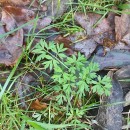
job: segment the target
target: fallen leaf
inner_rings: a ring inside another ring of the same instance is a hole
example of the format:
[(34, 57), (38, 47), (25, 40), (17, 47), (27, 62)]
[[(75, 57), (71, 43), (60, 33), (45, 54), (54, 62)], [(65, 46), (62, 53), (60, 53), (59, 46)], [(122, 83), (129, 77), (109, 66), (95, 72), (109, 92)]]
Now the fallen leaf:
[(56, 37), (54, 41), (60, 44), (61, 42), (63, 44), (66, 49), (67, 47), (66, 54), (68, 55), (72, 55), (74, 52), (72, 48), (72, 42), (66, 38), (61, 36), (62, 35), (60, 35)]
[(34, 102), (33, 100), (30, 106), (30, 109), (39, 110), (43, 110), (43, 109), (47, 108), (47, 104), (45, 103), (41, 103), (37, 98)]
[[(103, 40), (104, 38), (108, 38), (112, 40), (115, 40), (113, 30), (113, 25), (111, 28), (110, 20), (109, 20), (106, 18), (101, 19), (101, 20), (100, 19), (101, 17), (101, 15), (93, 13), (87, 13), (86, 15), (83, 13), (76, 13), (74, 19), (75, 17), (76, 22), (81, 25), (81, 27), (85, 29), (87, 37), (89, 38), (87, 39), (93, 39), (99, 44), (103, 44)], [(99, 19), (101, 21), (98, 23), (98, 21)]]
[(78, 12), (80, 13), (75, 13), (74, 18), (79, 25), (81, 25), (81, 27), (85, 29), (88, 36), (89, 35), (93, 35), (93, 27), (95, 23), (96, 25), (96, 23), (101, 17), (101, 15), (93, 13), (89, 13), (86, 15), (83, 13)]
[(94, 27), (93, 33), (94, 31), (93, 35), (92, 35), (94, 40), (99, 44), (103, 44), (104, 37), (105, 38), (109, 38), (107, 39), (115, 40), (114, 37), (113, 29), (111, 27), (109, 21), (105, 18), (102, 20), (101, 21), (96, 27), (95, 29)]
[(97, 46), (96, 42), (92, 39), (85, 39), (87, 40), (83, 40), (75, 44), (74, 47), (75, 50), (80, 52), (83, 53), (84, 53), (84, 55), (88, 58), (89, 58), (96, 48)]
[(14, 65), (17, 61), (22, 52), (23, 38), (23, 29), (18, 30), (15, 34), (16, 35), (11, 36), (8, 36), (6, 39), (2, 38), (4, 39), (0, 39), (0, 63), (3, 64), (4, 64), (8, 66)]
[(130, 48), (130, 32), (126, 34), (121, 40), (121, 41), (125, 43), (125, 45), (129, 46)]
[(22, 7), (9, 6), (5, 6), (3, 9), (3, 11), (5, 11), (9, 13), (13, 18), (14, 16), (14, 18), (17, 22), (21, 22), (24, 23), (29, 21), (33, 19), (34, 19), (35, 15), (34, 11), (22, 8)]
[[(110, 25), (114, 32), (115, 28), (115, 19), (116, 13), (114, 12), (109, 12), (107, 18), (108, 22), (109, 20)], [(113, 5), (112, 10), (117, 10), (117, 8), (118, 7), (114, 6)]]
[(30, 2), (30, 0), (0, 0), (0, 4), (4, 5), (11, 4), (18, 5), (22, 5), (20, 6), (24, 5), (24, 6), (29, 4)]
[(43, 18), (38, 20), (37, 23), (37, 28), (40, 30), (44, 28), (49, 25), (50, 25), (51, 21), (52, 23), (52, 18), (48, 17), (43, 17)]
[(124, 36), (128, 34), (129, 32), (130, 34), (130, 15), (125, 13), (126, 12), (130, 12), (130, 9), (126, 9), (128, 10), (125, 10), (121, 16), (122, 17), (116, 16), (115, 17), (115, 25), (116, 39), (118, 41), (122, 39), (123, 37)]
[(17, 27), (15, 19), (6, 11), (4, 10), (2, 10), (2, 14), (1, 12), (2, 16), (1, 21), (5, 28), (5, 32), (8, 32), (13, 30)]

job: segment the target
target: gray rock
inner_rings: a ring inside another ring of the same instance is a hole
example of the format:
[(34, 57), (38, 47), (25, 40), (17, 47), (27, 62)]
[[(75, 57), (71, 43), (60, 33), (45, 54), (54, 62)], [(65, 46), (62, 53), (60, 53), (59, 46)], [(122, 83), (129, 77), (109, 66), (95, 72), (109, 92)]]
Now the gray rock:
[(112, 84), (111, 95), (109, 97), (103, 96), (102, 95), (101, 101), (101, 105), (99, 109), (98, 114), (96, 119), (100, 127), (95, 127), (95, 130), (121, 130), (122, 128), (122, 117), (123, 105), (121, 103), (123, 100), (123, 94), (121, 86), (116, 78), (116, 76), (111, 73), (110, 76), (112, 79)]
[[(128, 87), (130, 87), (130, 81), (128, 81), (130, 79), (130, 65), (129, 65), (127, 66), (126, 66), (122, 68), (117, 71), (116, 70), (116, 75), (120, 83), (123, 83), (121, 84), (123, 88)], [(124, 80), (128, 80), (126, 81)]]
[[(112, 50), (108, 52), (107, 53), (104, 57), (102, 54), (99, 54), (98, 52), (96, 53), (98, 54), (93, 57), (92, 58), (93, 62), (95, 62), (99, 64), (100, 70), (107, 68), (117, 68), (122, 67), (128, 65), (130, 65), (130, 52), (127, 50)], [(100, 51), (99, 49), (98, 51)], [(101, 53), (103, 52), (99, 52)]]
[(125, 101), (124, 106), (126, 106), (130, 105), (130, 90), (125, 96)]
[(120, 69), (116, 72), (116, 75), (123, 89), (123, 91), (125, 102), (124, 106), (126, 106), (130, 105), (130, 65), (126, 66)]

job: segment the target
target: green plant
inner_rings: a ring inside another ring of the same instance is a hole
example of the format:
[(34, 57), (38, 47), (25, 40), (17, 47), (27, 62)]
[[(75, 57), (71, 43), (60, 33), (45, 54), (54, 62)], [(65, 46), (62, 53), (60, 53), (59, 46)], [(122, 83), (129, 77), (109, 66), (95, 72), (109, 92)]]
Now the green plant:
[[(66, 118), (64, 123), (69, 122), (73, 124), (78, 124), (82, 122), (80, 120), (86, 112), (87, 106), (87, 100), (86, 100), (89, 96), (91, 94), (96, 94), (101, 95), (106, 94), (104, 95), (109, 96), (111, 87), (112, 87), (110, 78), (106, 76), (102, 77), (95, 72), (99, 71), (99, 67), (97, 63), (95, 63), (88, 61), (87, 60), (83, 54), (79, 53), (76, 55), (69, 56), (65, 55), (66, 48), (63, 47), (63, 44), (59, 44), (52, 42), (46, 43), (45, 41), (41, 40), (40, 41), (34, 48), (33, 53), (37, 54), (36, 59), (36, 63), (40, 61), (40, 63), (42, 63), (44, 67), (44, 69), (48, 69), (53, 70), (53, 73), (51, 77), (53, 81), (52, 90), (52, 91), (57, 94), (53, 96), (56, 102), (54, 104), (58, 107), (64, 106), (63, 111), (65, 111)], [(53, 112), (52, 113), (54, 116)]]
[(37, 61), (43, 61), (42, 64), (43, 64), (45, 69), (50, 68), (50, 70), (54, 69), (54, 73), (52, 77), (56, 85), (54, 86), (54, 90), (60, 92), (60, 95), (57, 96), (57, 100), (58, 100), (60, 104), (64, 101), (70, 100), (72, 96), (77, 97), (81, 99), (84, 95), (85, 97), (85, 93), (91, 91), (100, 95), (104, 94), (108, 96), (109, 94), (110, 96), (110, 89), (111, 87), (110, 78), (106, 76), (102, 78), (101, 79), (100, 75), (97, 75), (96, 72), (99, 71), (99, 67), (97, 63), (87, 62), (87, 60), (83, 54), (82, 56), (79, 52), (77, 56), (76, 55), (72, 55), (71, 57), (66, 56), (63, 52), (65, 52), (66, 48), (63, 47), (63, 44), (57, 44), (53, 42), (50, 42), (48, 45), (45, 41), (41, 40), (35, 47), (36, 48), (32, 51), (36, 54), (38, 54), (36, 60)]

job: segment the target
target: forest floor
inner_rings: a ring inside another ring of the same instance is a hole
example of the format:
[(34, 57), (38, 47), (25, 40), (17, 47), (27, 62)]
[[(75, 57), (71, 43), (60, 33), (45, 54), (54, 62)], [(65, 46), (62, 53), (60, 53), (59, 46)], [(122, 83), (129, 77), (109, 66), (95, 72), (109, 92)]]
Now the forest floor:
[(130, 4), (129, 0), (14, 0), (0, 0), (0, 82), (0, 129), (3, 130), (89, 130), (93, 129), (98, 130), (103, 130), (107, 129), (112, 130), (119, 130), (123, 129), (128, 130), (130, 127), (129, 117), (130, 101), (130, 87), (129, 89), (130, 81)]

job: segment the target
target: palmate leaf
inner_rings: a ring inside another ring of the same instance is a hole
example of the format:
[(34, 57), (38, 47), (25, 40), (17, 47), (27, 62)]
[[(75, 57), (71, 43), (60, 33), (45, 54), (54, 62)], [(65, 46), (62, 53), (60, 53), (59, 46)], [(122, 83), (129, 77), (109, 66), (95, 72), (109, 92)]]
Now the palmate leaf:
[(57, 85), (63, 84), (64, 80), (62, 77), (62, 74), (58, 73), (57, 73), (52, 76), (52, 77), (55, 82), (59, 84)]
[(63, 69), (62, 71), (61, 67), (57, 66), (55, 68), (55, 73), (63, 73)]
[(60, 53), (58, 54), (59, 58), (64, 59), (62, 58), (66, 58), (66, 55), (64, 53)]
[(76, 72), (76, 67), (72, 67), (74, 66), (70, 67), (68, 71), (73, 74), (77, 73)]
[(99, 65), (96, 63), (92, 63), (91, 61), (89, 65), (88, 68), (89, 66), (89, 71), (92, 72), (94, 71), (95, 72), (99, 71)]
[(80, 81), (77, 83), (78, 89), (77, 93), (78, 93), (80, 98), (83, 96), (85, 96), (85, 91), (88, 92), (89, 90), (89, 85), (84, 81)]
[(52, 45), (52, 48), (50, 48), (52, 52), (55, 52), (53, 53), (58, 54), (58, 52), (56, 46), (57, 45), (52, 44), (55, 46), (53, 47)]
[(57, 53), (56, 44), (52, 41), (51, 40), (48, 44), (48, 48), (46, 49), (49, 49), (54, 52), (56, 51)]
[(38, 56), (37, 55), (36, 62), (39, 61), (43, 60), (45, 57), (46, 53), (45, 52), (43, 53)]
[(92, 88), (93, 93), (96, 93), (98, 89), (99, 86), (98, 85), (94, 85)]
[(48, 61), (46, 61), (42, 63), (44, 65), (44, 69), (50, 68), (50, 70), (52, 70), (53, 64), (52, 65), (52, 60)]
[(48, 45), (46, 41), (44, 39), (44, 42), (42, 38), (40, 41), (41, 48), (42, 47), (44, 50), (45, 48), (48, 49)]
[(71, 84), (76, 83), (77, 77), (73, 74), (75, 73), (71, 74), (70, 75), (70, 80)]
[(74, 61), (72, 57), (67, 57), (67, 59), (65, 63), (67, 65), (71, 65), (75, 62)]
[(53, 57), (49, 55), (45, 55), (44, 57), (48, 60), (53, 60)]
[(59, 61), (58, 61), (54, 59), (52, 60), (53, 64), (54, 69), (55, 68), (60, 64)]
[(110, 96), (111, 92), (109, 91), (111, 90), (105, 89), (104, 92), (106, 96)]
[(32, 51), (32, 52), (36, 54), (41, 54), (45, 52), (40, 48), (41, 49), (37, 48), (36, 49)]
[(102, 79), (102, 83), (105, 83), (110, 81), (110, 77), (106, 76), (105, 75)]
[(66, 82), (70, 80), (70, 74), (66, 73), (65, 71), (63, 74), (63, 77)]
[(66, 47), (65, 49), (63, 44), (58, 44), (57, 42), (57, 47), (58, 53), (64, 52), (68, 49)]
[(64, 101), (67, 101), (66, 96), (62, 94), (61, 94), (56, 97), (56, 98), (58, 102), (59, 105), (63, 104)]

